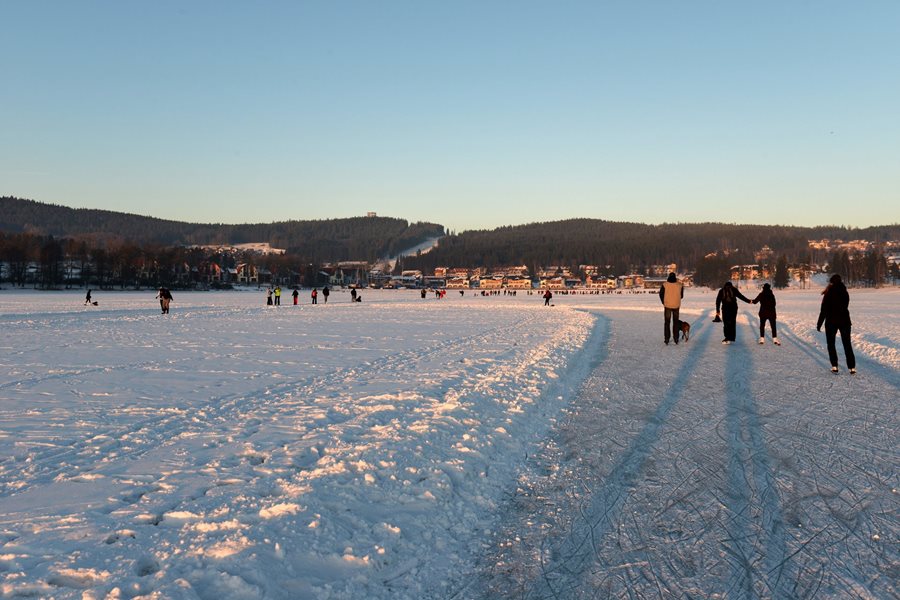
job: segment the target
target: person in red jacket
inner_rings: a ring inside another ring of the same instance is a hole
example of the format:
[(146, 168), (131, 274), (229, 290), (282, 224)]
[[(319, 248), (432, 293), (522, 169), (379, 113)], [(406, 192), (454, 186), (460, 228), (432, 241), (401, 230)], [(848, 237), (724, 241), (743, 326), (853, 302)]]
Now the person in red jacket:
[(751, 303), (760, 305), (759, 313), (760, 323), (760, 335), (759, 344), (765, 344), (765, 325), (768, 320), (772, 333), (772, 340), (775, 345), (780, 345), (777, 335), (776, 320), (776, 300), (769, 283), (765, 283), (762, 292), (753, 299)]
[(830, 283), (822, 293), (823, 296), (816, 330), (821, 331), (822, 325), (825, 325), (826, 342), (832, 373), (838, 373), (838, 358), (835, 344), (836, 340), (836, 334), (840, 332), (848, 369), (851, 374), (856, 374), (856, 362), (851, 343), (851, 321), (849, 311), (849, 294), (839, 274), (834, 274), (830, 279)]

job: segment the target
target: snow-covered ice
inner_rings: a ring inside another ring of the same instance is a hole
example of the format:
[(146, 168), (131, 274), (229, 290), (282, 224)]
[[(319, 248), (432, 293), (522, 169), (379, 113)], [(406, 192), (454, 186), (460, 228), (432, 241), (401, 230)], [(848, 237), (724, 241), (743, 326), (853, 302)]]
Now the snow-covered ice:
[(900, 565), (897, 399), (900, 394), (900, 289), (850, 291), (859, 374), (829, 374), (823, 334), (814, 331), (820, 290), (778, 291), (780, 347), (758, 344), (756, 308), (741, 304), (736, 345), (722, 347), (720, 325), (711, 323), (715, 293), (689, 289), (681, 317), (693, 323), (693, 339), (678, 346), (662, 344), (662, 309), (655, 294), (557, 296), (549, 308), (538, 295), (484, 296), (450, 291), (442, 301), (411, 290), (363, 291), (361, 304), (339, 289), (324, 303), (266, 307), (264, 292), (176, 292), (171, 314), (161, 316), (152, 292), (94, 292), (98, 307), (82, 306), (83, 292), (27, 292), (0, 290), (0, 593), (3, 597), (92, 598), (670, 598), (896, 598)]

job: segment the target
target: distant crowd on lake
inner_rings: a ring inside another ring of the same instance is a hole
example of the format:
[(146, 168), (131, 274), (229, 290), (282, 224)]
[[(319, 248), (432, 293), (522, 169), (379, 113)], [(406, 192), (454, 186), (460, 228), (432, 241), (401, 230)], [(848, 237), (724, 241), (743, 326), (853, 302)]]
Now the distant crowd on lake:
[[(851, 321), (849, 311), (849, 294), (840, 275), (831, 275), (829, 283), (823, 291), (820, 311), (816, 325), (818, 332), (824, 327), (831, 372), (839, 372), (836, 339), (839, 333), (850, 374), (856, 374), (856, 363), (851, 341)], [(759, 344), (765, 344), (766, 324), (770, 327), (772, 343), (781, 346), (777, 333), (776, 298), (769, 283), (764, 284), (761, 292), (753, 300), (743, 295), (731, 281), (726, 281), (718, 291), (715, 300), (715, 317), (712, 321), (723, 324), (723, 345), (731, 345), (736, 341), (737, 329), (738, 300), (759, 306)], [(673, 271), (659, 289), (658, 295), (664, 309), (664, 344), (688, 342), (691, 324), (680, 320), (680, 310), (685, 287)], [(539, 293), (546, 306), (554, 306), (551, 301), (555, 293), (561, 295), (593, 295), (622, 294), (623, 290), (547, 290), (525, 290), (528, 296)], [(171, 304), (174, 300), (171, 290), (159, 286), (156, 297), (160, 303), (161, 314), (169, 314)], [(281, 306), (282, 288), (277, 285), (265, 288), (265, 305), (270, 306)], [(323, 303), (327, 305), (332, 289), (325, 285), (320, 288), (314, 286), (310, 292), (310, 304), (317, 305), (320, 295)], [(517, 290), (481, 290), (469, 295), (474, 297), (517, 296)], [(426, 299), (431, 292), (437, 300), (445, 298), (448, 290), (440, 288), (426, 289), (419, 290), (421, 299)], [(354, 286), (350, 291), (350, 303), (362, 303), (362, 293)], [(99, 303), (93, 296), (93, 289), (87, 289), (84, 305), (97, 307)], [(294, 307), (299, 304), (300, 290), (295, 287), (291, 292)], [(647, 293), (647, 290), (628, 290), (632, 293)], [(460, 297), (465, 296), (465, 290), (458, 290)]]

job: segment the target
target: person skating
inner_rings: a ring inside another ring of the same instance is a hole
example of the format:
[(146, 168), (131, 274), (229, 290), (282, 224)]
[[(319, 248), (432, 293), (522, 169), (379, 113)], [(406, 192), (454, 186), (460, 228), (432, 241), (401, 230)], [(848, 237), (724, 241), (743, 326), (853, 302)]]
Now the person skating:
[(671, 272), (659, 291), (659, 298), (664, 307), (664, 344), (669, 345), (670, 337), (674, 337), (675, 344), (679, 344), (679, 335), (681, 330), (679, 317), (681, 301), (684, 293), (684, 288), (682, 282), (677, 282), (676, 273)]
[(752, 301), (747, 298), (728, 280), (719, 291), (716, 298), (716, 317), (721, 316), (723, 322), (724, 338), (722, 343), (727, 345), (733, 343), (736, 339), (736, 320), (738, 308), (737, 299), (740, 299), (747, 303)]
[(324, 303), (327, 304), (330, 291), (329, 287), (327, 285), (323, 287), (322, 292)]
[(272, 306), (273, 304), (273, 291), (271, 288), (267, 288), (266, 293), (266, 305), (268, 306)]
[(274, 298), (274, 305), (279, 306), (280, 306), (281, 294), (282, 292), (280, 286), (276, 285), (273, 292)]
[(165, 287), (160, 287), (158, 291), (156, 298), (160, 300), (161, 312), (163, 314), (168, 314), (169, 312), (170, 303), (173, 301), (173, 297), (170, 291)]
[(292, 292), (293, 302), (294, 305), (297, 305), (298, 303), (299, 292), (295, 287)]
[(313, 304), (317, 304), (317, 302), (318, 292), (316, 288), (313, 288), (311, 292), (311, 303)]
[(92, 290), (88, 289), (86, 293), (86, 295), (84, 305), (91, 305), (92, 303)]
[(762, 290), (752, 301), (753, 304), (759, 304), (760, 334), (759, 344), (765, 344), (765, 325), (768, 320), (770, 325), (772, 334), (772, 340), (775, 345), (780, 345), (777, 335), (776, 318), (776, 300), (769, 283), (765, 283)]
[(545, 300), (544, 306), (549, 306), (553, 295), (551, 291), (548, 288), (543, 295), (543, 297)]
[(822, 291), (823, 296), (816, 329), (821, 332), (822, 324), (825, 326), (826, 343), (832, 372), (838, 373), (838, 357), (836, 349), (836, 333), (840, 333), (848, 369), (851, 374), (856, 374), (856, 362), (851, 343), (851, 321), (849, 311), (849, 294), (839, 274), (834, 274), (830, 279), (830, 284)]

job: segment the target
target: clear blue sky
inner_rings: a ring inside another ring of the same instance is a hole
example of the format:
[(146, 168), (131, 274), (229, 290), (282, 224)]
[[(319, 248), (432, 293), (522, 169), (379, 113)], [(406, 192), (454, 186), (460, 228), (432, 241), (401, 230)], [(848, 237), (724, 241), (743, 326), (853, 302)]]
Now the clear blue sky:
[(900, 1), (723, 2), (719, 1), (552, 2), (322, 1), (0, 1), (0, 193), (75, 207), (102, 208), (188, 221), (240, 223), (355, 216), (367, 213), (441, 223), (455, 231), (578, 217), (654, 223), (700, 221), (740, 223), (865, 226), (900, 222)]

